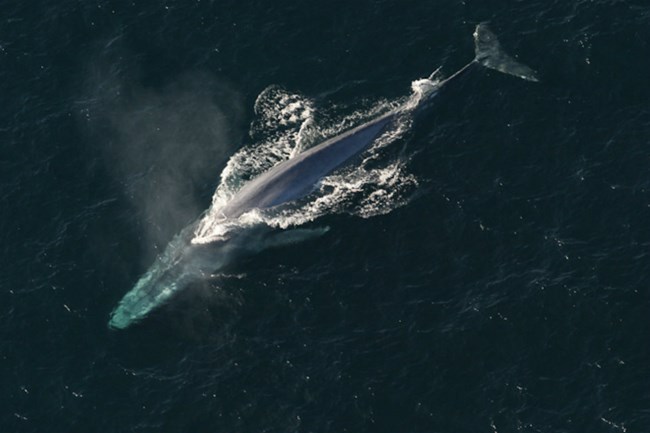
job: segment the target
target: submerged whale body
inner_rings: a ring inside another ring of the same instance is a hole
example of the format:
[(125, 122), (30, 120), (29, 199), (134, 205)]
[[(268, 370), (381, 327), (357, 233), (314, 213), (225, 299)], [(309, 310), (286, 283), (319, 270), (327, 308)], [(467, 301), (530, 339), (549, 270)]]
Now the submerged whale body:
[[(535, 74), (530, 68), (514, 60), (503, 51), (495, 35), (483, 24), (479, 24), (474, 32), (475, 48), (475, 59), (446, 79), (434, 84), (426, 95), (419, 100), (415, 106), (402, 106), (368, 122), (337, 135), (279, 164), (245, 184), (219, 211), (224, 220), (235, 220), (250, 211), (257, 209), (266, 209), (292, 202), (309, 195), (321, 179), (350, 161), (367, 148), (395, 124), (398, 117), (411, 115), (426, 108), (439, 90), (476, 66), (484, 67), (532, 81), (537, 81)], [(192, 282), (207, 276), (242, 254), (253, 253), (267, 247), (296, 242), (323, 233), (317, 230), (294, 230), (274, 235), (260, 234), (249, 228), (241, 227), (230, 232), (225, 236), (208, 245), (193, 243), (192, 239), (198, 225), (198, 220), (181, 231), (171, 242), (150, 268), (121, 300), (111, 315), (109, 327), (115, 329), (123, 329), (138, 321), (171, 298), (174, 294)], [(435, 72), (428, 79), (433, 79)]]

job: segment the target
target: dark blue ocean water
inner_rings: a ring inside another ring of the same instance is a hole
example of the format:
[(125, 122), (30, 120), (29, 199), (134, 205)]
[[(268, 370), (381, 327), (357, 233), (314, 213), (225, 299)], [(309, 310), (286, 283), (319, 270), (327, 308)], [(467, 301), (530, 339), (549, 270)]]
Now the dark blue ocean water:
[[(650, 249), (650, 6), (644, 1), (450, 1), (252, 2), (218, 1), (118, 2), (1, 2), (0, 16), (0, 432), (650, 432), (649, 313)], [(262, 140), (249, 132), (259, 116), (252, 109), (259, 94), (273, 84), (313, 100), (323, 124), (336, 124), (337, 116), (408, 96), (411, 82), (442, 65), (447, 76), (473, 58), (472, 30), (486, 20), (508, 50), (540, 73), (540, 84), (477, 70), (443, 94), (425, 118), (384, 152), (386, 158), (401, 158), (418, 187), (390, 212), (365, 218), (351, 212), (326, 214), (303, 226), (331, 228), (324, 236), (247, 257), (186, 292), (138, 326), (119, 333), (106, 328), (110, 312), (176, 232), (207, 210), (229, 156)]]

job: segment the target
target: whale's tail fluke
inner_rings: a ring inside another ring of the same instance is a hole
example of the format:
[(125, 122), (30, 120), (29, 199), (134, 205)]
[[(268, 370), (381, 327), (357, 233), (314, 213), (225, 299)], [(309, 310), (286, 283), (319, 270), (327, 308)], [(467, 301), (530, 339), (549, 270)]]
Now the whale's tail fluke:
[(487, 68), (495, 70), (531, 81), (539, 81), (535, 71), (525, 65), (518, 62), (506, 53), (503, 50), (496, 36), (493, 34), (485, 23), (480, 23), (477, 26), (473, 35), (475, 43), (475, 62), (476, 62)]

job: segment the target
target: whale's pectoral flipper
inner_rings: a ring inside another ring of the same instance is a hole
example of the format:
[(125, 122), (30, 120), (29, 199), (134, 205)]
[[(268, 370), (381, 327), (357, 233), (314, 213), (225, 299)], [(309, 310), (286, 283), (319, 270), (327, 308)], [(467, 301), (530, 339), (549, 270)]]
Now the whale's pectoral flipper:
[(475, 61), (485, 67), (491, 69), (515, 76), (531, 81), (539, 81), (535, 71), (525, 65), (518, 62), (505, 52), (502, 48), (496, 36), (493, 34), (485, 23), (480, 23), (477, 26), (473, 35), (475, 42)]
[(327, 226), (308, 229), (289, 229), (273, 235), (266, 239), (263, 245), (263, 249), (280, 247), (293, 244), (298, 243), (324, 235), (329, 231), (329, 227)]

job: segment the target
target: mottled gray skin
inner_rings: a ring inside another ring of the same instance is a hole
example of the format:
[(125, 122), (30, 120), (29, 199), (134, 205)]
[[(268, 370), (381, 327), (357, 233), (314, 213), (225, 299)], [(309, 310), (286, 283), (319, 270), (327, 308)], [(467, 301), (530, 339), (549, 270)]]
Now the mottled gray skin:
[(341, 166), (353, 157), (365, 149), (391, 125), (396, 115), (395, 110), (376, 119), (329, 139), (322, 143), (288, 160), (281, 162), (268, 171), (262, 174), (245, 185), (239, 192), (235, 194), (222, 211), (223, 215), (228, 218), (236, 218), (246, 212), (256, 208), (261, 209), (273, 207), (285, 203), (294, 201), (310, 193), (321, 179)]

